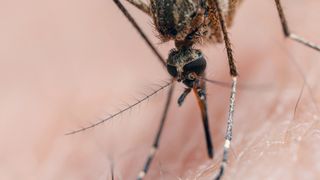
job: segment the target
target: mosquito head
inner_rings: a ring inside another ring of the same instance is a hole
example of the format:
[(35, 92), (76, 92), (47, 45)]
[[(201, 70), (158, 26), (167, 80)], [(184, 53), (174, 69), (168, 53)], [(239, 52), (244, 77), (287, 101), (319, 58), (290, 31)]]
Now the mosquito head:
[(171, 50), (167, 61), (167, 69), (170, 75), (177, 79), (177, 81), (181, 82), (182, 81), (185, 85), (189, 87), (193, 87), (194, 82), (198, 79), (196, 78), (202, 75), (206, 67), (206, 61), (201, 51), (196, 49), (188, 48), (184, 48), (180, 49), (175, 49)]

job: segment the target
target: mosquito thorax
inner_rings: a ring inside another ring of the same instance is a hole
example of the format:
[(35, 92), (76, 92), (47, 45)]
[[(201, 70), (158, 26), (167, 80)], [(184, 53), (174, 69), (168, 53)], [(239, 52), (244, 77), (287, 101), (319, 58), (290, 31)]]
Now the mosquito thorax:
[(159, 33), (159, 38), (165, 41), (173, 40), (177, 40), (181, 41), (187, 38), (187, 36), (194, 36), (194, 34), (201, 34), (197, 31), (202, 31), (202, 27), (204, 23), (204, 10), (202, 10), (199, 2), (192, 0), (151, 0), (151, 13), (153, 17), (154, 24), (156, 28)]
[(202, 75), (205, 70), (206, 66), (206, 61), (201, 51), (197, 49), (187, 48), (182, 48), (180, 49), (172, 49), (169, 54), (169, 56), (167, 60), (167, 69), (170, 75), (175, 78), (180, 82), (181, 81), (186, 85), (189, 87), (192, 87), (194, 82), (197, 78), (198, 77)]

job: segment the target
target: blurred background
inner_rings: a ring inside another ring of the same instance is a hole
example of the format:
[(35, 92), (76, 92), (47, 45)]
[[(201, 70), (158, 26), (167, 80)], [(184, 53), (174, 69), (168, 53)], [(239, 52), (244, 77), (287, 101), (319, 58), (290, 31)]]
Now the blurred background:
[[(136, 98), (141, 98), (169, 79), (168, 74), (111, 0), (58, 0), (54, 1), (42, 0), (21, 1), (17, 0), (0, 0), (0, 179), (110, 179), (111, 164), (114, 164), (114, 172), (116, 179), (134, 179), (143, 166), (157, 129), (167, 93), (167, 89), (158, 93), (146, 102), (96, 128), (77, 134), (68, 136), (64, 134), (100, 120), (134, 102)], [(320, 161), (319, 86), (320, 53), (284, 38), (274, 2), (263, 0), (247, 0), (239, 7), (233, 27), (229, 30), (240, 75), (238, 83), (264, 87), (266, 88), (240, 89), (237, 95), (233, 143), (225, 179), (320, 179)], [(228, 108), (229, 89), (208, 84), (208, 100), (210, 124), (216, 152), (214, 160), (210, 161), (207, 156), (200, 114), (194, 97), (190, 94), (181, 108), (177, 107), (176, 100), (185, 87), (177, 83), (172, 105), (156, 157), (145, 179), (208, 179), (216, 173), (220, 162)], [(319, 1), (283, 0), (283, 5), (291, 30), (307, 39), (320, 44)], [(230, 81), (224, 45), (211, 44), (201, 48), (206, 56), (208, 64), (207, 70), (208, 78), (223, 81)], [(163, 43), (153, 35), (156, 34), (150, 18), (124, 2), (165, 58), (173, 46), (173, 42)]]

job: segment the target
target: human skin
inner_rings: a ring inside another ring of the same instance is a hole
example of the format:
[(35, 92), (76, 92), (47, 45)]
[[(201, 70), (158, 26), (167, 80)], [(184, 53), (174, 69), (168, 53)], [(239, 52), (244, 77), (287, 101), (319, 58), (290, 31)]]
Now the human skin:
[[(136, 98), (141, 98), (170, 78), (168, 74), (112, 1), (85, 1), (81, 0), (65, 1), (0, 1), (0, 80), (1, 84), (0, 103), (0, 179), (110, 179), (110, 164), (113, 164), (116, 179), (134, 179), (143, 166), (157, 129), (168, 89), (158, 93), (147, 101), (125, 113), (93, 129), (75, 135), (65, 136), (65, 133), (95, 122), (124, 107), (126, 103), (133, 104)], [(284, 38), (275, 7), (272, 1), (262, 1), (246, 0), (240, 7), (236, 15), (235, 23), (229, 31), (239, 72), (239, 85), (250, 84), (252, 88), (239, 88), (236, 99), (234, 131), (228, 165), (224, 179), (320, 179), (319, 113), (318, 109), (320, 96), (318, 86), (320, 53)], [(182, 107), (178, 107), (176, 100), (183, 91), (183, 84), (176, 83), (175, 91), (158, 152), (145, 179), (208, 179), (214, 176), (221, 161), (230, 89), (208, 84), (207, 87), (210, 124), (215, 150), (214, 160), (208, 160), (200, 114), (193, 94), (189, 95)], [(305, 2), (284, 0), (283, 4), (292, 31), (308, 39), (320, 44), (319, 10), (320, 2), (316, 0)], [(197, 46), (206, 54), (208, 79), (230, 82), (225, 49), (223, 45), (210, 44), (205, 46)], [(125, 3), (134, 16), (165, 58), (173, 46), (172, 42), (162, 44), (156, 35), (151, 19), (131, 6)]]

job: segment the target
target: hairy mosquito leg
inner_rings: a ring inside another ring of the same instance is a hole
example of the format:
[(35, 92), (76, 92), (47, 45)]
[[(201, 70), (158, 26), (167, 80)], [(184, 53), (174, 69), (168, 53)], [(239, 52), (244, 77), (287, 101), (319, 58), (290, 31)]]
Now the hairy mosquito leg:
[(280, 18), (283, 31), (283, 32), (285, 36), (286, 37), (298, 42), (305, 45), (318, 51), (320, 51), (320, 46), (314, 43), (304, 39), (304, 38), (299, 36), (295, 34), (290, 32), (287, 21), (284, 14), (282, 6), (280, 0), (275, 0), (275, 5), (276, 3), (278, 13)]
[(129, 21), (134, 27), (137, 30), (141, 37), (142, 37), (149, 47), (157, 57), (158, 59), (162, 64), (162, 65), (166, 66), (165, 60), (164, 59), (159, 52), (151, 42), (144, 32), (136, 22), (129, 12), (128, 11), (122, 4), (119, 0), (113, 0), (114, 2), (126, 17)]
[(218, 12), (219, 20), (223, 35), (226, 49), (227, 51), (227, 55), (229, 64), (230, 74), (232, 78), (231, 92), (230, 97), (229, 110), (228, 114), (227, 127), (226, 131), (224, 147), (222, 163), (221, 162), (219, 174), (215, 177), (216, 180), (220, 180), (223, 175), (228, 159), (228, 154), (231, 143), (232, 138), (232, 134), (233, 120), (235, 105), (236, 90), (237, 82), (237, 75), (238, 75), (234, 60), (233, 54), (230, 41), (226, 27), (226, 25), (225, 21), (223, 17), (221, 8), (219, 4), (219, 0), (210, 0), (214, 5), (216, 8)]
[(213, 151), (213, 147), (212, 143), (210, 130), (208, 117), (207, 110), (207, 106), (206, 91), (205, 82), (204, 80), (200, 80), (200, 85), (193, 88), (194, 93), (197, 98), (198, 104), (200, 108), (201, 112), (202, 119), (204, 128), (205, 136), (207, 147), (208, 156), (212, 159), (213, 157), (214, 152)]
[(184, 92), (182, 93), (178, 99), (178, 105), (181, 106), (185, 99), (187, 95), (191, 92), (191, 88), (186, 88)]
[(159, 146), (159, 143), (162, 132), (164, 125), (168, 112), (169, 107), (171, 102), (172, 96), (173, 94), (174, 84), (172, 84), (168, 93), (166, 102), (164, 110), (162, 116), (161, 120), (154, 142), (150, 151), (148, 157), (146, 161), (143, 169), (139, 174), (137, 178), (137, 180), (142, 180), (148, 171), (152, 161)]
[(150, 13), (150, 9), (148, 5), (144, 2), (141, 0), (125, 0), (127, 1), (139, 9), (145, 13), (149, 15), (151, 15)]

